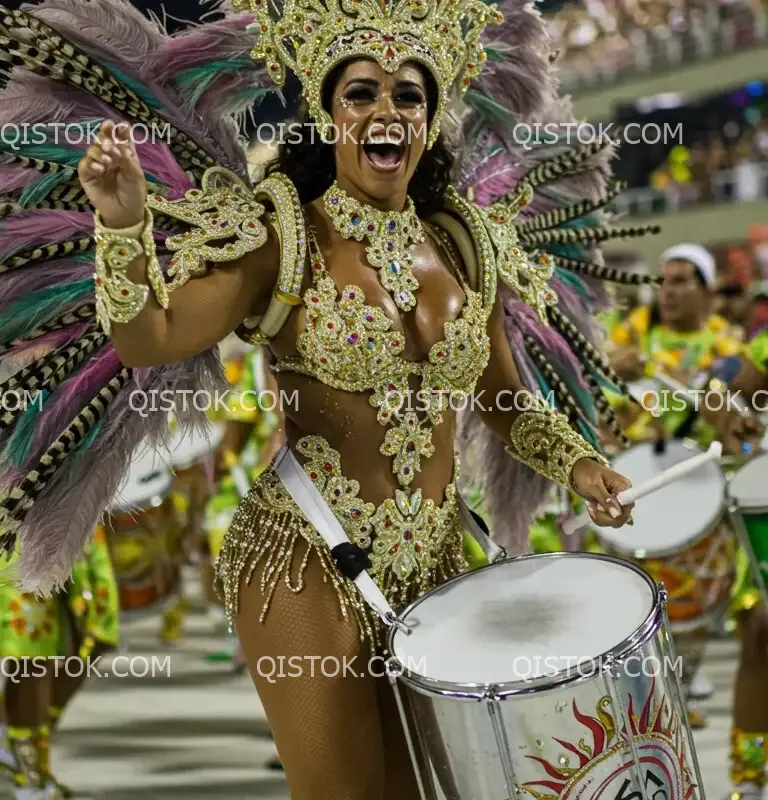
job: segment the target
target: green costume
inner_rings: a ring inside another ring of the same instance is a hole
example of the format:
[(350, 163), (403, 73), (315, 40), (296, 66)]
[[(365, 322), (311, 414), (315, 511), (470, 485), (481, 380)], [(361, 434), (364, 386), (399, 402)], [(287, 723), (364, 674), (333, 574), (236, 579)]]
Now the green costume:
[(50, 657), (76, 654), (67, 653), (68, 632), (67, 618), (75, 624), (82, 647), (80, 655), (86, 657), (95, 641), (111, 647), (118, 644), (119, 618), (119, 597), (107, 543), (103, 530), (99, 528), (80, 559), (76, 562), (65, 590), (45, 599), (18, 590), (13, 577), (18, 554), (14, 554), (0, 578), (0, 657)]

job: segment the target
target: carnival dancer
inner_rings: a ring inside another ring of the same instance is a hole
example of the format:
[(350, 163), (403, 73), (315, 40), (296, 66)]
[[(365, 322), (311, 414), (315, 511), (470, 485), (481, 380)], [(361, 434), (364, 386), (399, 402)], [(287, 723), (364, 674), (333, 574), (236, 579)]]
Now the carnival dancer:
[[(262, 657), (322, 655), (364, 663), (381, 644), (385, 627), (371, 611), (353, 578), (369, 571), (390, 606), (400, 607), (468, 568), (462, 500), (457, 493), (456, 416), (445, 392), (517, 396), (511, 409), (475, 408), (464, 422), (470, 435), (476, 418), (495, 444), (484, 449), (493, 525), (521, 545), (534, 510), (555, 481), (586, 497), (598, 525), (621, 526), (633, 512), (615, 499), (629, 482), (608, 467), (592, 442), (600, 417), (608, 417), (599, 382), (618, 379), (592, 341), (591, 318), (605, 296), (599, 279), (624, 277), (601, 266), (596, 246), (609, 237), (642, 234), (651, 229), (607, 228), (600, 212), (621, 189), (604, 178), (611, 148), (605, 140), (571, 148), (562, 140), (528, 149), (517, 146), (512, 132), (518, 121), (575, 122), (557, 94), (545, 24), (519, 0), (502, 4), (508, 19), (478, 0), (368, 0), (347, 4), (288, 1), (273, 17), (260, 0), (233, 0), (238, 13), (172, 38), (117, 0), (50, 0), (28, 12), (2, 10), (2, 58), (14, 66), (0, 102), (5, 119), (19, 124), (42, 112), (75, 122), (99, 119), (99, 137), (84, 153), (45, 148), (45, 160), (20, 150), (6, 153), (1, 179), (9, 213), (0, 227), (0, 302), (13, 309), (8, 287), (34, 313), (1, 328), (2, 342), (21, 349), (43, 335), (52, 352), (16, 378), (22, 387), (30, 374), (50, 392), (21, 469), (2, 477), (9, 494), (0, 504), (7, 548), (19, 541), (21, 583), (48, 590), (63, 579), (84, 541), (45, 524), (51, 509), (68, 504), (61, 486), (82, 485), (78, 516), (95, 520), (112, 495), (134, 447), (160, 425), (131, 412), (128, 396), (137, 389), (216, 385), (215, 345), (233, 330), (271, 350), (279, 387), (300, 400), (286, 415), (287, 449), (258, 479), (237, 511), (218, 558), (221, 584), (296, 800), (418, 795), (391, 689), (373, 675), (293, 676), (288, 685), (261, 679), (257, 666)], [(307, 120), (356, 134), (319, 145), (312, 126), (289, 138), (265, 180), (253, 187), (231, 117), (284, 79), (286, 66), (304, 83)], [(170, 142), (132, 142), (129, 126), (137, 123), (169, 129)], [(450, 129), (460, 123), (469, 149), (452, 144)], [(558, 412), (533, 392), (552, 385)], [(477, 78), (463, 114), (454, 90), (463, 91)], [(349, 541), (330, 547), (330, 527), (343, 530)], [(506, 483), (501, 506), (495, 504), (502, 472)], [(281, 476), (297, 478), (290, 494)], [(201, 421), (192, 408), (182, 422)]]
[(57, 782), (51, 771), (50, 754), (51, 739), (65, 709), (83, 686), (91, 670), (75, 661), (98, 658), (118, 644), (118, 594), (104, 531), (99, 529), (76, 564), (64, 589), (47, 598), (36, 597), (33, 593), (20, 591), (9, 578), (15, 566), (16, 556), (12, 558), (0, 587), (0, 659), (4, 660), (3, 674), (8, 678), (4, 693), (4, 741), (0, 751), (0, 769), (13, 784), (16, 800), (56, 800), (72, 796), (73, 792)]

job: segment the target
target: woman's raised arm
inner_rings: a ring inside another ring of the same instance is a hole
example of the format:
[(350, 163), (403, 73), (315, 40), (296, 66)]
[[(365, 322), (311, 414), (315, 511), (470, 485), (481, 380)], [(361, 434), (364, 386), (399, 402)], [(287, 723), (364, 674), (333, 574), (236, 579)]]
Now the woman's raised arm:
[[(146, 367), (178, 361), (214, 346), (249, 317), (263, 311), (277, 281), (280, 261), (279, 239), (271, 226), (267, 226), (266, 240), (260, 247), (220, 266), (214, 266), (204, 276), (193, 278), (171, 293), (148, 290), (164, 283), (143, 253), (134, 258), (120, 274), (118, 293), (137, 297), (136, 306), (128, 312), (126, 321), (111, 320), (111, 341), (125, 366)], [(119, 236), (139, 242), (146, 225), (147, 184), (133, 144), (128, 138), (122, 139), (112, 122), (103, 124), (98, 141), (91, 146), (79, 165), (79, 178), (104, 227), (103, 234)]]

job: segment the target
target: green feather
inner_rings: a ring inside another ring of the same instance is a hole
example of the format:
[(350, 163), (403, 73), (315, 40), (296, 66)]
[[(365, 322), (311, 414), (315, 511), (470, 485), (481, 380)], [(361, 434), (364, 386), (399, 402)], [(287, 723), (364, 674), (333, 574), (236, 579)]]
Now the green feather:
[(161, 103), (153, 96), (146, 86), (142, 84), (110, 65), (109, 72), (116, 78), (126, 86), (135, 92), (146, 104), (149, 108), (155, 111), (160, 111), (163, 107)]
[(498, 50), (492, 46), (485, 46), (485, 53), (487, 57), (487, 62), (492, 63), (503, 63), (507, 60), (505, 55)]
[(0, 342), (7, 343), (22, 337), (27, 333), (60, 314), (75, 301), (94, 291), (94, 279), (90, 277), (78, 281), (45, 289), (31, 294), (13, 303), (0, 314)]
[(94, 426), (87, 436), (83, 440), (78, 447), (76, 455), (79, 456), (83, 455), (91, 445), (100, 431), (104, 419), (100, 419)]
[(4, 449), (3, 456), (15, 467), (21, 468), (27, 457), (37, 429), (38, 417), (42, 412), (45, 404), (51, 395), (50, 391), (42, 390), (34, 395), (30, 403), (17, 419), (11, 436)]
[(41, 179), (30, 185), (25, 188), (20, 197), (20, 203), (23, 207), (28, 208), (34, 207), (47, 198), (48, 196), (57, 186), (70, 180), (75, 173), (73, 169), (66, 169), (59, 172), (53, 172), (43, 175)]
[(499, 122), (506, 125), (510, 125), (515, 122), (515, 118), (512, 112), (491, 98), (484, 94), (470, 88), (464, 95), (465, 102), (466, 102), (480, 112), (487, 121), (492, 122)]
[(188, 91), (192, 91), (192, 102), (196, 104), (200, 97), (209, 87), (212, 82), (222, 75), (240, 71), (251, 63), (248, 58), (235, 58), (209, 62), (180, 72), (175, 79), (176, 83), (182, 88)]

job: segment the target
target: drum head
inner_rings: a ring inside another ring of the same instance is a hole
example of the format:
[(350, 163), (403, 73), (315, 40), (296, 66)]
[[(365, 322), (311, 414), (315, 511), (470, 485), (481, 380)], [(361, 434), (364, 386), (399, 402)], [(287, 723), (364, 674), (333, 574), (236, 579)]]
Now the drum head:
[(128, 472), (125, 476), (109, 508), (110, 511), (123, 511), (136, 508), (148, 508), (157, 505), (157, 499), (166, 497), (172, 484), (172, 474), (159, 452), (144, 445), (137, 450)]
[[(713, 527), (722, 514), (726, 487), (725, 478), (717, 462), (708, 462), (692, 473), (637, 501), (633, 515), (634, 525), (620, 528), (597, 528), (598, 535), (603, 543), (620, 554), (641, 557), (664, 557), (681, 551), (694, 544)], [(684, 446), (680, 441), (668, 441), (666, 450), (661, 456), (654, 453), (653, 445), (649, 443), (636, 446), (618, 456), (612, 463), (612, 469), (628, 477), (635, 487), (678, 463), (689, 459), (700, 452)]]
[(768, 453), (756, 457), (739, 469), (728, 486), (728, 495), (743, 509), (768, 510)]
[(218, 424), (211, 427), (203, 433), (193, 430), (178, 432), (173, 436), (168, 449), (168, 458), (175, 469), (182, 470), (189, 468), (216, 449), (224, 437), (226, 426), (222, 424)]
[(655, 609), (656, 591), (650, 578), (631, 564), (610, 557), (584, 553), (536, 555), (513, 559), (456, 578), (417, 601), (402, 616), (412, 632), (409, 636), (397, 630), (390, 636), (390, 650), (406, 673), (446, 684), (478, 685), (517, 683), (563, 672), (619, 649), (646, 623)]

